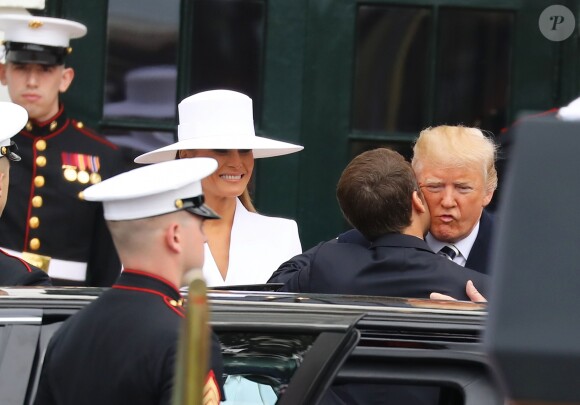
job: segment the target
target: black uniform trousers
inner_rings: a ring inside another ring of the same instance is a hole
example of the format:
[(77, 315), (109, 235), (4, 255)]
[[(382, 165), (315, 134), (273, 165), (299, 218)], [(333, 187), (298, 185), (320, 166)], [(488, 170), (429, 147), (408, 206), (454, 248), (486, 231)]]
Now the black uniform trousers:
[[(180, 325), (184, 317), (184, 311), (180, 304), (180, 292), (165, 281), (147, 273), (126, 269), (112, 289), (105, 292), (94, 302), (67, 320), (51, 339), (45, 356), (35, 404), (83, 405), (170, 404), (173, 386)], [(211, 348), (211, 368), (217, 379), (218, 386), (223, 393), (223, 369), (220, 345), (214, 333)]]

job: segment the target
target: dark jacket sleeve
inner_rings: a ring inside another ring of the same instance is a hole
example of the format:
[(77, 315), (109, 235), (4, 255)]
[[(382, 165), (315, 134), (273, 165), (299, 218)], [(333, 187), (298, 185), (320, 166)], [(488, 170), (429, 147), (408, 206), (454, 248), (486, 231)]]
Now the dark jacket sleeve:
[[(309, 292), (309, 276), (311, 267), (314, 260), (319, 249), (324, 243), (320, 243), (320, 244), (299, 255), (296, 256), (284, 263), (279, 267), (268, 281), (270, 283), (283, 283), (284, 285), (279, 291), (298, 292)], [(330, 242), (324, 242), (327, 243), (337, 243), (334, 241)]]

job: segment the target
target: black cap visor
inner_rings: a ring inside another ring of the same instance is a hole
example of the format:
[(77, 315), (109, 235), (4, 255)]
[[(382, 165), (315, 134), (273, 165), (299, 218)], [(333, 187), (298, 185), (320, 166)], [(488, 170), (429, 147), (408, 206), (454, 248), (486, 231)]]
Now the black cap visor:
[(18, 149), (17, 145), (12, 140), (10, 146), (4, 146), (0, 147), (0, 157), (5, 157), (9, 159), (11, 161), (19, 161), (22, 159), (21, 158), (16, 152)]
[(182, 205), (181, 208), (195, 215), (208, 219), (220, 219), (221, 217), (210, 208), (204, 204), (204, 195), (194, 197), (180, 200)]
[(32, 64), (49, 65), (51, 66), (64, 64), (65, 57), (68, 53), (67, 48), (61, 47), (55, 47), (42, 45), (11, 42), (5, 42), (6, 54), (6, 61), (8, 62), (24, 64)]

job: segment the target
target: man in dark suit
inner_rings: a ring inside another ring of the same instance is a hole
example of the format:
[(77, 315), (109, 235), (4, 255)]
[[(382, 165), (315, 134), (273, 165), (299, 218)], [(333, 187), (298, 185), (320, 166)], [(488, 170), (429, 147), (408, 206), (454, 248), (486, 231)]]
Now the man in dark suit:
[(353, 226), (370, 242), (369, 247), (359, 243), (341, 243), (335, 239), (322, 243), (282, 264), (268, 282), (284, 282), (283, 291), (396, 296), (401, 297), (429, 298), (431, 292), (437, 292), (461, 299), (467, 299), (466, 286), (470, 280), (485, 294), (487, 276), (460, 266), (448, 259), (433, 252), (423, 239), (431, 221), (428, 207), (411, 167), (400, 154), (388, 149), (380, 148), (365, 152), (353, 159), (342, 174), (337, 187), (338, 202), (347, 221)]
[[(10, 139), (26, 124), (28, 117), (26, 110), (18, 105), (8, 102), (0, 102), (0, 213), (1, 217), (7, 201), (10, 178), (10, 172), (11, 162), (17, 162), (22, 159), (16, 152), (17, 148), (15, 143)], [(8, 253), (0, 249), (0, 286), (14, 286), (51, 285), (50, 280), (47, 274), (40, 269), (29, 264), (23, 260)]]
[[(484, 209), (491, 201), (498, 183), (495, 165), (496, 148), (492, 140), (484, 135), (479, 129), (459, 126), (440, 126), (423, 130), (415, 144), (412, 165), (431, 213), (431, 226), (425, 240), (433, 251), (438, 252), (442, 249), (452, 250), (453, 260), (458, 264), (485, 274), (489, 273), (489, 261), (491, 242), (494, 226), (494, 216)], [(359, 232), (352, 230), (339, 235), (338, 241), (364, 244), (368, 244)]]
[[(203, 230), (204, 219), (220, 218), (203, 201), (201, 179), (215, 171), (218, 162), (207, 157), (171, 161), (143, 167), (121, 174), (84, 190), (86, 200), (103, 201), (105, 217), (124, 268), (116, 283), (94, 302), (67, 320), (50, 341), (44, 360), (35, 404), (110, 404), (171, 404), (177, 355), (179, 327), (185, 314), (179, 289), (190, 270), (201, 268), (203, 264), (205, 236)], [(218, 404), (221, 396), (223, 370), (220, 345), (214, 334), (213, 341), (206, 346), (211, 348), (211, 367), (207, 375), (205, 391), (213, 393), (211, 404)]]

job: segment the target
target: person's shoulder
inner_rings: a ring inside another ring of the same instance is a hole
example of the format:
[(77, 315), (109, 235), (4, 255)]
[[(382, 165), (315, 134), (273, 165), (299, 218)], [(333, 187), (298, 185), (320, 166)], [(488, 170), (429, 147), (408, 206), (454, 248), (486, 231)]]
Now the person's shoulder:
[(247, 211), (249, 217), (250, 215), (252, 222), (258, 224), (269, 227), (281, 227), (285, 229), (293, 229), (298, 227), (296, 221), (291, 219), (280, 217), (265, 215), (259, 213)]
[(113, 143), (100, 134), (95, 130), (89, 127), (83, 122), (74, 118), (70, 118), (69, 130), (77, 133), (84, 142), (88, 142), (94, 144), (95, 147), (99, 147), (104, 151), (110, 151), (114, 153), (119, 153), (119, 146)]
[(2, 269), (0, 276), (0, 285), (7, 286), (50, 286), (51, 282), (48, 274), (39, 268), (28, 263), (22, 259), (12, 255), (0, 249), (0, 266)]

